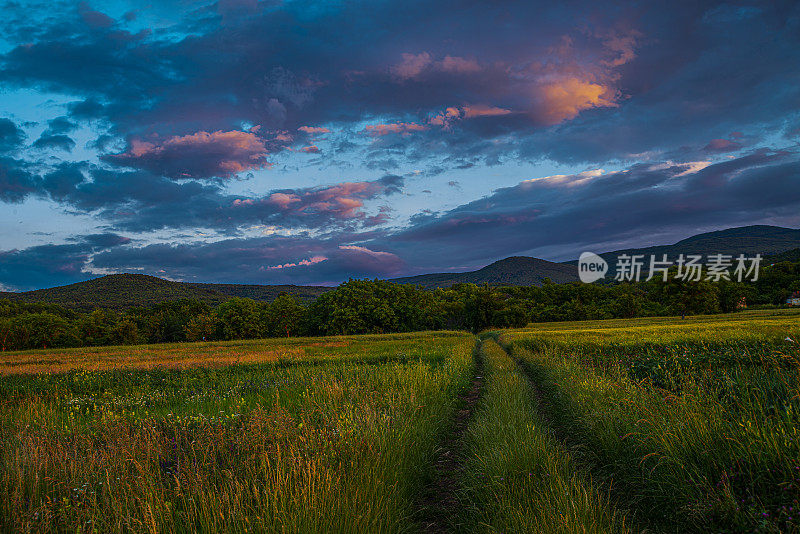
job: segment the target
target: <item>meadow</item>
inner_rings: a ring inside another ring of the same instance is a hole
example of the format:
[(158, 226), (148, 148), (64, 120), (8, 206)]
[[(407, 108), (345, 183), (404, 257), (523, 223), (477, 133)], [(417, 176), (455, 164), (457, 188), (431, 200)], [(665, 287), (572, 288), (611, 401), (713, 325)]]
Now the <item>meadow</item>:
[[(28, 353), (6, 356), (0, 386), (0, 494), (0, 518), (2, 531), (159, 532), (277, 531), (294, 532), (394, 532), (414, 529), (415, 493), (423, 485), (436, 443), (451, 415), (458, 391), (470, 380), (474, 340), (468, 335), (438, 333), (253, 342), (245, 344), (166, 346), (131, 352), (129, 366), (122, 365), (117, 349), (111, 350), (106, 370), (102, 351), (72, 350), (56, 354)], [(241, 361), (228, 365), (208, 365), (209, 355), (196, 356), (202, 349), (229, 359), (240, 353)], [(62, 372), (34, 373), (44, 357)], [(163, 350), (164, 366), (151, 367), (152, 350)], [(93, 361), (93, 371), (71, 369), (74, 362)], [(9, 360), (17, 360), (19, 373), (9, 374)]]
[(627, 511), (629, 519), (662, 532), (794, 532), (800, 528), (800, 349), (800, 315), (789, 312), (749, 312), (734, 315), (668, 319), (545, 324), (501, 334), (500, 341), (540, 389), (554, 426), (564, 434), (576, 461), (611, 491), (612, 499)]
[(442, 332), (42, 350), (0, 354), (0, 530), (11, 532), (582, 532), (791, 532), (800, 529), (800, 314), (777, 310), (724, 315), (532, 324), (525, 328), (470, 334)]

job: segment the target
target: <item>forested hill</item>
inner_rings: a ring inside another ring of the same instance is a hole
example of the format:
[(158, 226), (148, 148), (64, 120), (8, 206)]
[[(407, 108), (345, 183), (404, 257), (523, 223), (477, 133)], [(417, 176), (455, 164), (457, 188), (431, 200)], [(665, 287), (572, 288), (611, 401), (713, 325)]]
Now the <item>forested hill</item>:
[[(670, 245), (662, 245), (643, 248), (619, 250), (600, 254), (609, 264), (613, 270), (617, 257), (623, 254), (632, 255), (637, 254), (646, 256), (655, 255), (659, 257), (666, 253), (669, 259), (675, 259), (680, 254), (697, 254), (706, 256), (713, 254), (724, 254), (736, 256), (743, 254), (750, 256), (760, 254), (764, 257), (769, 256), (782, 257), (778, 255), (800, 247), (800, 229), (795, 229), (764, 225), (756, 225), (733, 228), (700, 234), (687, 238)], [(577, 260), (569, 263), (577, 264)], [(787, 260), (794, 256), (788, 255)]]
[(419, 285), (429, 289), (434, 289), (438, 287), (446, 288), (459, 283), (471, 283), (480, 284), (487, 283), (493, 286), (540, 286), (545, 279), (549, 279), (555, 283), (565, 283), (578, 281), (577, 268), (573, 265), (557, 263), (531, 257), (517, 256), (500, 260), (478, 270), (458, 273), (436, 273), (393, 279), (392, 282)]
[(283, 292), (285, 292), (296, 297), (302, 301), (311, 301), (332, 288), (324, 286), (276, 285), (238, 284), (196, 283), (185, 283), (184, 285), (203, 291), (211, 291), (220, 293), (225, 296), (226, 300), (232, 297), (236, 297), (249, 298), (258, 301), (270, 302)]
[(15, 301), (34, 302), (44, 302), (78, 310), (90, 310), (96, 308), (122, 310), (140, 306), (147, 307), (164, 302), (185, 299), (197, 300), (214, 306), (238, 296), (261, 301), (271, 301), (282, 292), (287, 292), (305, 301), (312, 300), (330, 288), (317, 286), (212, 284), (176, 282), (141, 274), (115, 274), (64, 286), (17, 293), (10, 292), (0, 293), (0, 299), (5, 298)]
[[(222, 284), (176, 282), (140, 274), (116, 274), (64, 286), (18, 293), (0, 293), (0, 297), (23, 302), (43, 302), (80, 310), (99, 308), (123, 310), (138, 306), (148, 306), (181, 299), (194, 299), (214, 306), (236, 297), (246, 297), (257, 301), (270, 302), (284, 291), (308, 303), (332, 288), (320, 286)], [(617, 256), (623, 254), (666, 255), (673, 261), (679, 253), (707, 255), (718, 253), (736, 255), (742, 253), (750, 256), (760, 253), (764, 258), (764, 265), (786, 261), (800, 261), (800, 230), (762, 225), (735, 228), (701, 234), (685, 239), (674, 244), (616, 251), (601, 254), (609, 263), (610, 272), (605, 278), (612, 281)], [(531, 257), (517, 256), (497, 261), (476, 271), (426, 274), (389, 280), (396, 283), (418, 285), (428, 289), (447, 288), (459, 283), (488, 284), (492, 286), (540, 286), (546, 278), (555, 283), (577, 282), (577, 262), (556, 263)]]

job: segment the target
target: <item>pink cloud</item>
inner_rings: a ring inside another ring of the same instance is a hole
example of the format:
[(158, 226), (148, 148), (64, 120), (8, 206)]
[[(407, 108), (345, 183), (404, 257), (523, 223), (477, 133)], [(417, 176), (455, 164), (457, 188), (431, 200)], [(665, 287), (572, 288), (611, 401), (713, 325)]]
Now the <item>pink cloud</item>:
[(266, 269), (271, 270), (275, 270), (301, 266), (309, 266), (326, 261), (329, 259), (328, 257), (319, 255), (320, 256), (314, 256), (308, 259), (304, 259), (298, 262), (292, 263), (287, 263), (279, 265), (271, 266), (267, 266)]
[(401, 80), (405, 80), (417, 78), (424, 70), (432, 64), (431, 55), (425, 52), (418, 54), (403, 53), (401, 62), (391, 67), (390, 71), (393, 75)]
[(642, 34), (634, 29), (624, 33), (610, 33), (606, 35), (603, 44), (605, 49), (616, 56), (612, 59), (603, 61), (603, 64), (611, 67), (615, 67), (623, 65), (633, 60), (636, 56), (635, 49)]
[(272, 193), (268, 198), (268, 202), (276, 205), (285, 210), (289, 208), (289, 206), (295, 203), (300, 202), (301, 199), (295, 194), (280, 193)]
[(507, 115), (512, 113), (511, 110), (498, 107), (483, 105), (472, 105), (468, 106), (464, 106), (462, 110), (465, 118), (487, 117)]
[(470, 74), (478, 72), (482, 69), (480, 65), (475, 59), (469, 59), (457, 56), (452, 56), (448, 55), (439, 61), (435, 61), (428, 52), (423, 52), (418, 54), (404, 53), (401, 55), (402, 61), (390, 67), (390, 71), (397, 80), (404, 81), (420, 78), (426, 71), (435, 72), (444, 72), (452, 74)]
[(389, 177), (375, 181), (355, 182), (345, 182), (330, 186), (314, 188), (290, 190), (275, 192), (258, 202), (279, 209), (283, 216), (301, 218), (330, 218), (341, 221), (354, 220), (362, 220), (368, 225), (382, 224), (388, 217), (388, 208), (381, 208), (378, 214), (368, 217), (363, 209), (365, 201), (397, 192), (402, 185), (402, 179), (395, 177)]
[(176, 179), (200, 179), (216, 177), (229, 178), (244, 171), (260, 169), (271, 165), (267, 160), (268, 151), (263, 140), (253, 133), (240, 131), (222, 131), (210, 132), (200, 131), (194, 134), (183, 136), (174, 136), (161, 141), (152, 142), (132, 139), (126, 152), (105, 156), (104, 160), (125, 166), (143, 169)]
[(478, 104), (474, 105), (467, 105), (460, 108), (451, 107), (446, 108), (444, 112), (439, 113), (431, 117), (428, 121), (429, 125), (439, 126), (447, 130), (451, 130), (455, 123), (461, 120), (483, 117), (494, 117), (512, 114), (513, 110), (487, 105)]
[(380, 251), (374, 251), (366, 247), (354, 245), (339, 245), (340, 253), (338, 260), (347, 268), (358, 271), (367, 271), (378, 272), (388, 274), (399, 271), (404, 265), (403, 259), (392, 253)]
[(319, 135), (323, 134), (330, 133), (330, 129), (323, 127), (302, 126), (297, 129), (309, 135)]
[(556, 124), (574, 118), (582, 111), (593, 108), (616, 107), (617, 92), (609, 86), (593, 81), (589, 78), (583, 78), (575, 76), (568, 76), (545, 84), (538, 87), (533, 113), (547, 124)]
[(319, 153), (320, 149), (315, 145), (308, 145), (310, 146), (306, 146), (299, 149), (299, 152), (310, 153)]
[(353, 245), (340, 245), (338, 249), (344, 250), (348, 250), (360, 252), (377, 258), (381, 258), (398, 257), (392, 253), (377, 251), (373, 251), (365, 247)]
[(472, 59), (467, 59), (455, 56), (445, 56), (445, 58), (438, 64), (440, 69), (447, 72), (462, 73), (473, 73), (479, 71), (480, 67), (476, 60)]
[(709, 152), (729, 152), (741, 149), (742, 145), (738, 142), (726, 139), (712, 139), (704, 148), (703, 150)]
[(365, 127), (365, 131), (374, 136), (383, 136), (391, 134), (395, 134), (408, 135), (412, 132), (417, 131), (423, 131), (427, 129), (427, 127), (423, 125), (415, 123), (392, 123), (390, 124), (380, 124), (368, 125)]

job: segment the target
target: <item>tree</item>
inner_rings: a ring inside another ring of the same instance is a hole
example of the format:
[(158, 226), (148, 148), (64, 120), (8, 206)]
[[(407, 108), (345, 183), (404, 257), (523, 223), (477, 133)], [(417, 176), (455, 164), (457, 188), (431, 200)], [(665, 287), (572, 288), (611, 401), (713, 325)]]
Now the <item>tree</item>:
[(202, 314), (190, 319), (184, 328), (186, 333), (187, 340), (192, 341), (205, 341), (215, 339), (219, 325), (219, 321), (216, 315), (212, 314)]
[(249, 339), (266, 337), (268, 333), (265, 318), (262, 312), (262, 305), (251, 299), (236, 297), (222, 304), (217, 308), (216, 315), (222, 339)]
[(502, 308), (502, 304), (497, 297), (486, 284), (473, 292), (467, 299), (465, 305), (466, 325), (475, 333), (492, 326), (494, 315)]
[(706, 281), (686, 280), (672, 276), (664, 283), (664, 293), (674, 312), (684, 316), (688, 315), (717, 313), (719, 309), (718, 289), (713, 283)]
[(270, 334), (276, 336), (281, 336), (290, 337), (302, 334), (302, 328), (306, 314), (306, 308), (299, 303), (294, 297), (284, 292), (279, 295), (267, 308), (268, 321)]

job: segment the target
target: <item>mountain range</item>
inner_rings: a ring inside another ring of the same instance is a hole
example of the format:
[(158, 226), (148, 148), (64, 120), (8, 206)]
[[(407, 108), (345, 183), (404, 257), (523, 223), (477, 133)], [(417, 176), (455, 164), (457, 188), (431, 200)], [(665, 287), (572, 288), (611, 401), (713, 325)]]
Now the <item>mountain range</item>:
[[(164, 301), (191, 298), (215, 305), (235, 297), (246, 297), (261, 301), (271, 301), (284, 291), (308, 302), (333, 288), (322, 286), (222, 284), (177, 282), (141, 274), (115, 274), (64, 286), (25, 292), (0, 292), (0, 298), (29, 302), (46, 302), (81, 310), (97, 308), (124, 309), (136, 306), (150, 306)], [(734, 228), (699, 234), (673, 244), (621, 250), (600, 254), (609, 264), (612, 273), (618, 256), (624, 254), (656, 255), (660, 258), (664, 253), (672, 260), (679, 254), (698, 254), (761, 255), (765, 257), (765, 264), (781, 261), (800, 261), (800, 230), (773, 226), (760, 225)], [(419, 285), (427, 289), (446, 288), (458, 283), (468, 283), (498, 285), (541, 285), (546, 278), (555, 283), (567, 283), (577, 281), (577, 261), (558, 263), (532, 257), (516, 256), (500, 260), (475, 271), (426, 274), (392, 279), (396, 283)]]

